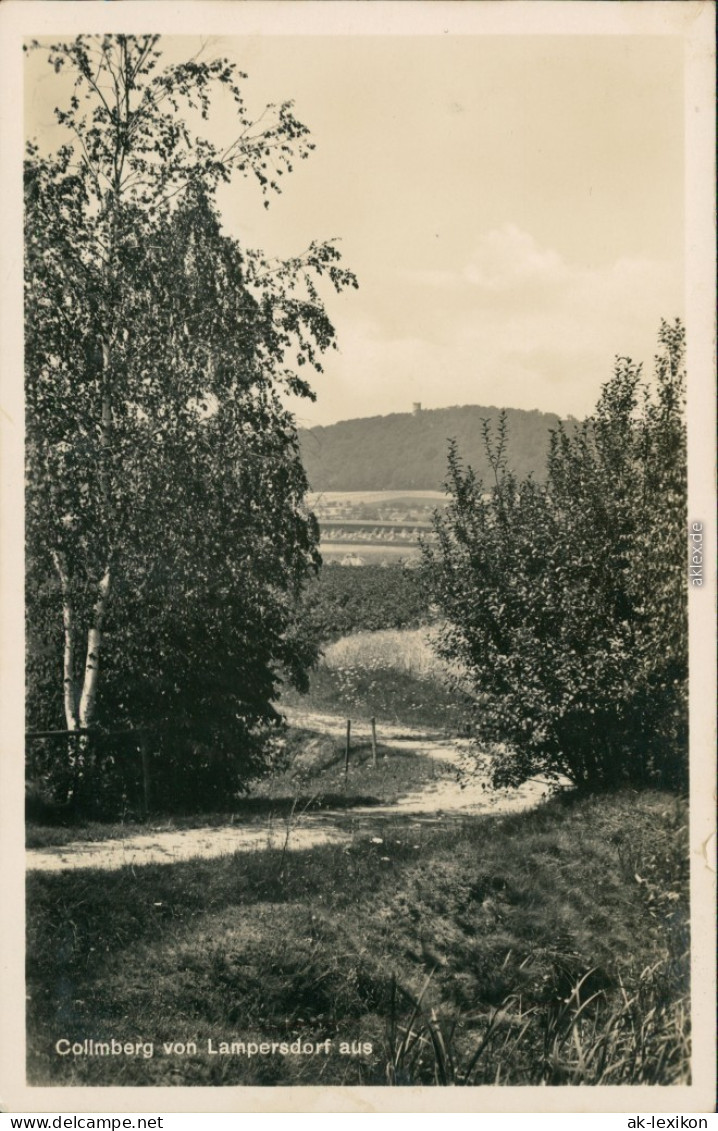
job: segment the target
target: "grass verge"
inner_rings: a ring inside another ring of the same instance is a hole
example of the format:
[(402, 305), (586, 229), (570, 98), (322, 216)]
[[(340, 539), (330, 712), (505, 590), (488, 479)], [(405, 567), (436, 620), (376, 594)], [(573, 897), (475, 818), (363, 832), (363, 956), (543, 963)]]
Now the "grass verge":
[[(466, 1084), (674, 1084), (688, 1078), (688, 870), (686, 805), (667, 793), (623, 793), (592, 798), (558, 797), (534, 812), (468, 819), (445, 826), (406, 822), (386, 825), (382, 837), (359, 836), (349, 844), (293, 853), (265, 851), (212, 860), (99, 872), (31, 874), (28, 879), (28, 1077), (33, 1085)], [(152, 1043), (152, 1055), (58, 1055), (59, 1039)], [(271, 1054), (220, 1053), (221, 1042), (276, 1042)], [(297, 1041), (328, 1050), (282, 1054)], [(162, 1042), (181, 1042), (186, 1052), (164, 1051)]]

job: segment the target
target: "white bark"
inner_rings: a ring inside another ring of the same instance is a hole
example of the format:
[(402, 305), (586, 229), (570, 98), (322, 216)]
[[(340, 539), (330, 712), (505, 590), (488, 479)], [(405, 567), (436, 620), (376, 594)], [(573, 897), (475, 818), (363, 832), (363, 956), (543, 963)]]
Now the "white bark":
[(67, 729), (72, 732), (78, 728), (77, 697), (75, 678), (75, 635), (74, 614), (70, 593), (69, 574), (63, 555), (58, 551), (53, 551), (53, 561), (60, 579), (63, 604), (63, 621), (64, 637), (63, 660), (63, 703)]
[[(97, 586), (95, 602), (93, 606), (91, 624), (88, 631), (86, 659), (82, 689), (79, 704), (79, 724), (82, 729), (90, 728), (94, 722), (96, 705), (100, 655), (103, 637), (103, 625), (108, 603), (111, 584), (111, 565), (108, 561), (103, 575)], [(110, 350), (108, 342), (104, 339), (100, 342), (102, 353), (102, 386), (100, 443), (101, 449), (100, 472), (100, 483), (106, 509), (111, 508), (111, 494), (107, 462), (107, 456), (113, 424), (112, 402), (109, 390)]]
[(96, 601), (93, 607), (92, 623), (88, 633), (88, 642), (84, 678), (79, 707), (79, 722), (82, 729), (91, 727), (94, 720), (99, 670), (100, 654), (103, 636), (103, 625), (109, 597), (111, 582), (111, 568), (109, 563), (98, 585)]

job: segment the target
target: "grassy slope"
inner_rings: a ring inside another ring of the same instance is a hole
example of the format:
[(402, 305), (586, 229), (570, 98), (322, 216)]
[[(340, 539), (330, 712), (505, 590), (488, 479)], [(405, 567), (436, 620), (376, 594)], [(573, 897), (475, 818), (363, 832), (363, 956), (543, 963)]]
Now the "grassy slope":
[[(528, 1083), (594, 1081), (601, 1057), (577, 1063), (576, 1038), (587, 1040), (585, 1026), (604, 1025), (595, 1009), (611, 1009), (639, 986), (644, 999), (622, 1013), (620, 1039), (636, 1045), (654, 1028), (649, 1057), (621, 1062), (623, 1045), (604, 1040), (604, 1082), (674, 1081), (685, 1069), (683, 1008), (674, 1004), (687, 990), (687, 858), (685, 806), (668, 795), (649, 792), (588, 799), (559, 798), (533, 813), (439, 826), (396, 825), (379, 844), (370, 839), (283, 856), (280, 851), (106, 873), (30, 874), (28, 886), (29, 1078), (33, 1084), (139, 1084), (360, 1083), (464, 1081), (469, 1054), (486, 1031), (492, 1008), (502, 1007), (470, 1078), (475, 1082)], [(370, 1055), (324, 1057), (209, 1057), (206, 1038), (290, 1040), (299, 1035), (311, 1040), (360, 1038), (373, 1044)], [(198, 1056), (137, 1058), (59, 1058), (52, 1041), (62, 1038), (198, 1040)], [(572, 984), (593, 967), (583, 991), (604, 993), (572, 1027), (563, 1023)], [(412, 1007), (403, 989), (416, 996), (434, 971), (408, 1037), (400, 1030)], [(440, 1064), (440, 1043), (430, 1041), (432, 1024), (454, 1055)], [(429, 1006), (435, 1006), (442, 1021), (430, 1022)]]
[(310, 691), (306, 696), (289, 689), (283, 694), (281, 706), (366, 720), (375, 715), (379, 723), (384, 722), (412, 727), (437, 729), (447, 734), (464, 733), (464, 712), (456, 695), (433, 679), (398, 670), (333, 669), (322, 664), (312, 673)]
[(284, 692), (281, 704), (302, 709), (367, 719), (373, 715), (381, 722), (439, 729), (446, 733), (465, 732), (465, 710), (460, 694), (450, 686), (448, 669), (436, 656), (430, 646), (428, 630), (403, 628), (378, 631), (358, 631), (326, 645), (322, 659), (310, 676), (310, 690), (304, 696), (288, 688)]

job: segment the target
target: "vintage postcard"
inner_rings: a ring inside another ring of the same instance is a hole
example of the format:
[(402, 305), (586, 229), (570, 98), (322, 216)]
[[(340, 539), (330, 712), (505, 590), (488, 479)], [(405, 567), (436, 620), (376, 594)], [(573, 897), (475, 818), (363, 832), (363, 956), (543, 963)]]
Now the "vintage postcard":
[(715, 454), (714, 11), (711, 2), (352, 3), (5, 2), (2, 6), (2, 532), (3, 1020), (0, 1104), (8, 1111), (712, 1112), (715, 1080)]

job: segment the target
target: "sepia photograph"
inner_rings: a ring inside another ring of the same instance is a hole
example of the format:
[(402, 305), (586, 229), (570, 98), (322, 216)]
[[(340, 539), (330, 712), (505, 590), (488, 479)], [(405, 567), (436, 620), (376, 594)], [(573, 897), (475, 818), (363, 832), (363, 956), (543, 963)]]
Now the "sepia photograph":
[(629, 1110), (713, 1111), (714, 685), (714, 237), (710, 217), (712, 5), (704, 3), (106, 4), (9, 3), (3, 54), (20, 86), (3, 88), (4, 152), (12, 156), (2, 311), (14, 362), (4, 366), (3, 647), (10, 903), (14, 914), (11, 1046), (3, 1072), (36, 1110), (80, 1109), (104, 1089), (102, 1105), (258, 1111), (272, 1090), (311, 1111), (323, 1089), (371, 1098), (372, 1110)]

